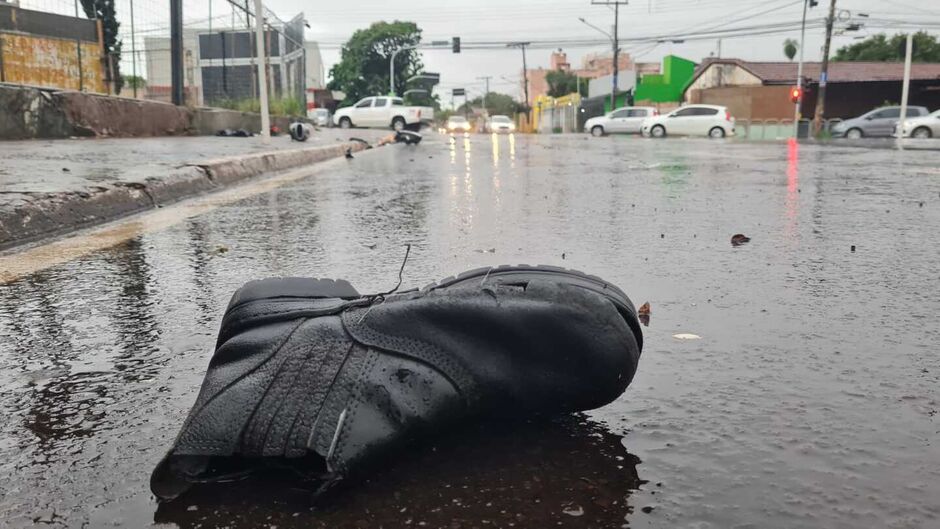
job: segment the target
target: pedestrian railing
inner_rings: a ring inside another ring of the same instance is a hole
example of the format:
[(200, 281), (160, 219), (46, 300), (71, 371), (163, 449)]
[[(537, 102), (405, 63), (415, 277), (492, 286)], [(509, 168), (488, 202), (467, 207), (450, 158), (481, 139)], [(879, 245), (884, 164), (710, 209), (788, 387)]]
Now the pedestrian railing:
[[(785, 140), (794, 137), (794, 121), (790, 119), (740, 119), (735, 121), (736, 135), (739, 139), (761, 141)], [(798, 126), (798, 138), (806, 138), (811, 136), (812, 126), (812, 119), (800, 119)], [(842, 121), (839, 117), (823, 121), (822, 130), (829, 133), (834, 125)]]

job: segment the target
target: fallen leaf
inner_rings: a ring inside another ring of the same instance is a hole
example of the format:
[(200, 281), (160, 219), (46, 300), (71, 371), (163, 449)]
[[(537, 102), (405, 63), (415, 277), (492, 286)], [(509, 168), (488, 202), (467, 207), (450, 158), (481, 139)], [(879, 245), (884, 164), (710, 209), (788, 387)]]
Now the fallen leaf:
[(649, 326), (650, 319), (651, 313), (651, 307), (649, 302), (645, 302), (638, 310), (638, 317), (641, 322), (645, 326)]

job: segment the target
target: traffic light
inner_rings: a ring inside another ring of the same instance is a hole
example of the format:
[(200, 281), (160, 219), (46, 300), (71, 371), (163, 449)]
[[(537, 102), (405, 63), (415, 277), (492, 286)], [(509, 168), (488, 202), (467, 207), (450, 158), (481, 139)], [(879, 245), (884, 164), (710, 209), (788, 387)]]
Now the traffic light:
[(792, 103), (798, 103), (802, 100), (803, 92), (802, 88), (798, 87), (792, 87), (790, 93), (790, 98)]
[(818, 4), (818, 0), (809, 0), (809, 7), (816, 7)]
[(452, 49), (453, 53), (460, 53), (461, 49), (460, 37), (453, 37), (452, 40)]

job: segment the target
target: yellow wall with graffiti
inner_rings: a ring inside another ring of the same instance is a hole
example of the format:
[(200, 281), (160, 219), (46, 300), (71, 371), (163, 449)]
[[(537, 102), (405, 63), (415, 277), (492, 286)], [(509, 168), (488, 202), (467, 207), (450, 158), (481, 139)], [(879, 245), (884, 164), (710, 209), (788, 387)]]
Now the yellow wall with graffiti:
[(107, 93), (99, 43), (94, 42), (81, 41), (81, 80), (79, 73), (78, 49), (76, 40), (71, 40), (6, 33), (0, 33), (0, 61), (4, 82), (76, 90), (82, 89), (89, 92)]

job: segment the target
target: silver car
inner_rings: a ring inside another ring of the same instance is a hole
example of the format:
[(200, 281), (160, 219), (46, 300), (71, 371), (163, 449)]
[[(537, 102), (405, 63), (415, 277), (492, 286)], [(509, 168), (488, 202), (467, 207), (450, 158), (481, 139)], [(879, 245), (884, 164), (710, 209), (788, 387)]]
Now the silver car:
[(658, 116), (658, 111), (653, 107), (623, 107), (603, 115), (590, 118), (584, 123), (584, 131), (596, 136), (601, 136), (613, 133), (619, 133), (638, 134), (642, 132), (642, 125), (644, 120), (649, 117)]
[(308, 116), (313, 122), (316, 126), (323, 127), (327, 127), (331, 126), (331, 116), (329, 110), (324, 108), (316, 108), (309, 112)]
[[(861, 116), (838, 123), (831, 128), (832, 137), (844, 137), (850, 139), (859, 139), (863, 137), (890, 137), (893, 133), (900, 116), (901, 106), (888, 106), (875, 109)], [(907, 111), (907, 117), (912, 118), (926, 116), (929, 112), (926, 107), (918, 106), (908, 106)]]
[[(919, 139), (940, 138), (940, 109), (927, 116), (914, 118), (905, 120), (901, 132), (901, 137), (909, 137)], [(897, 127), (894, 135), (897, 136)]]

